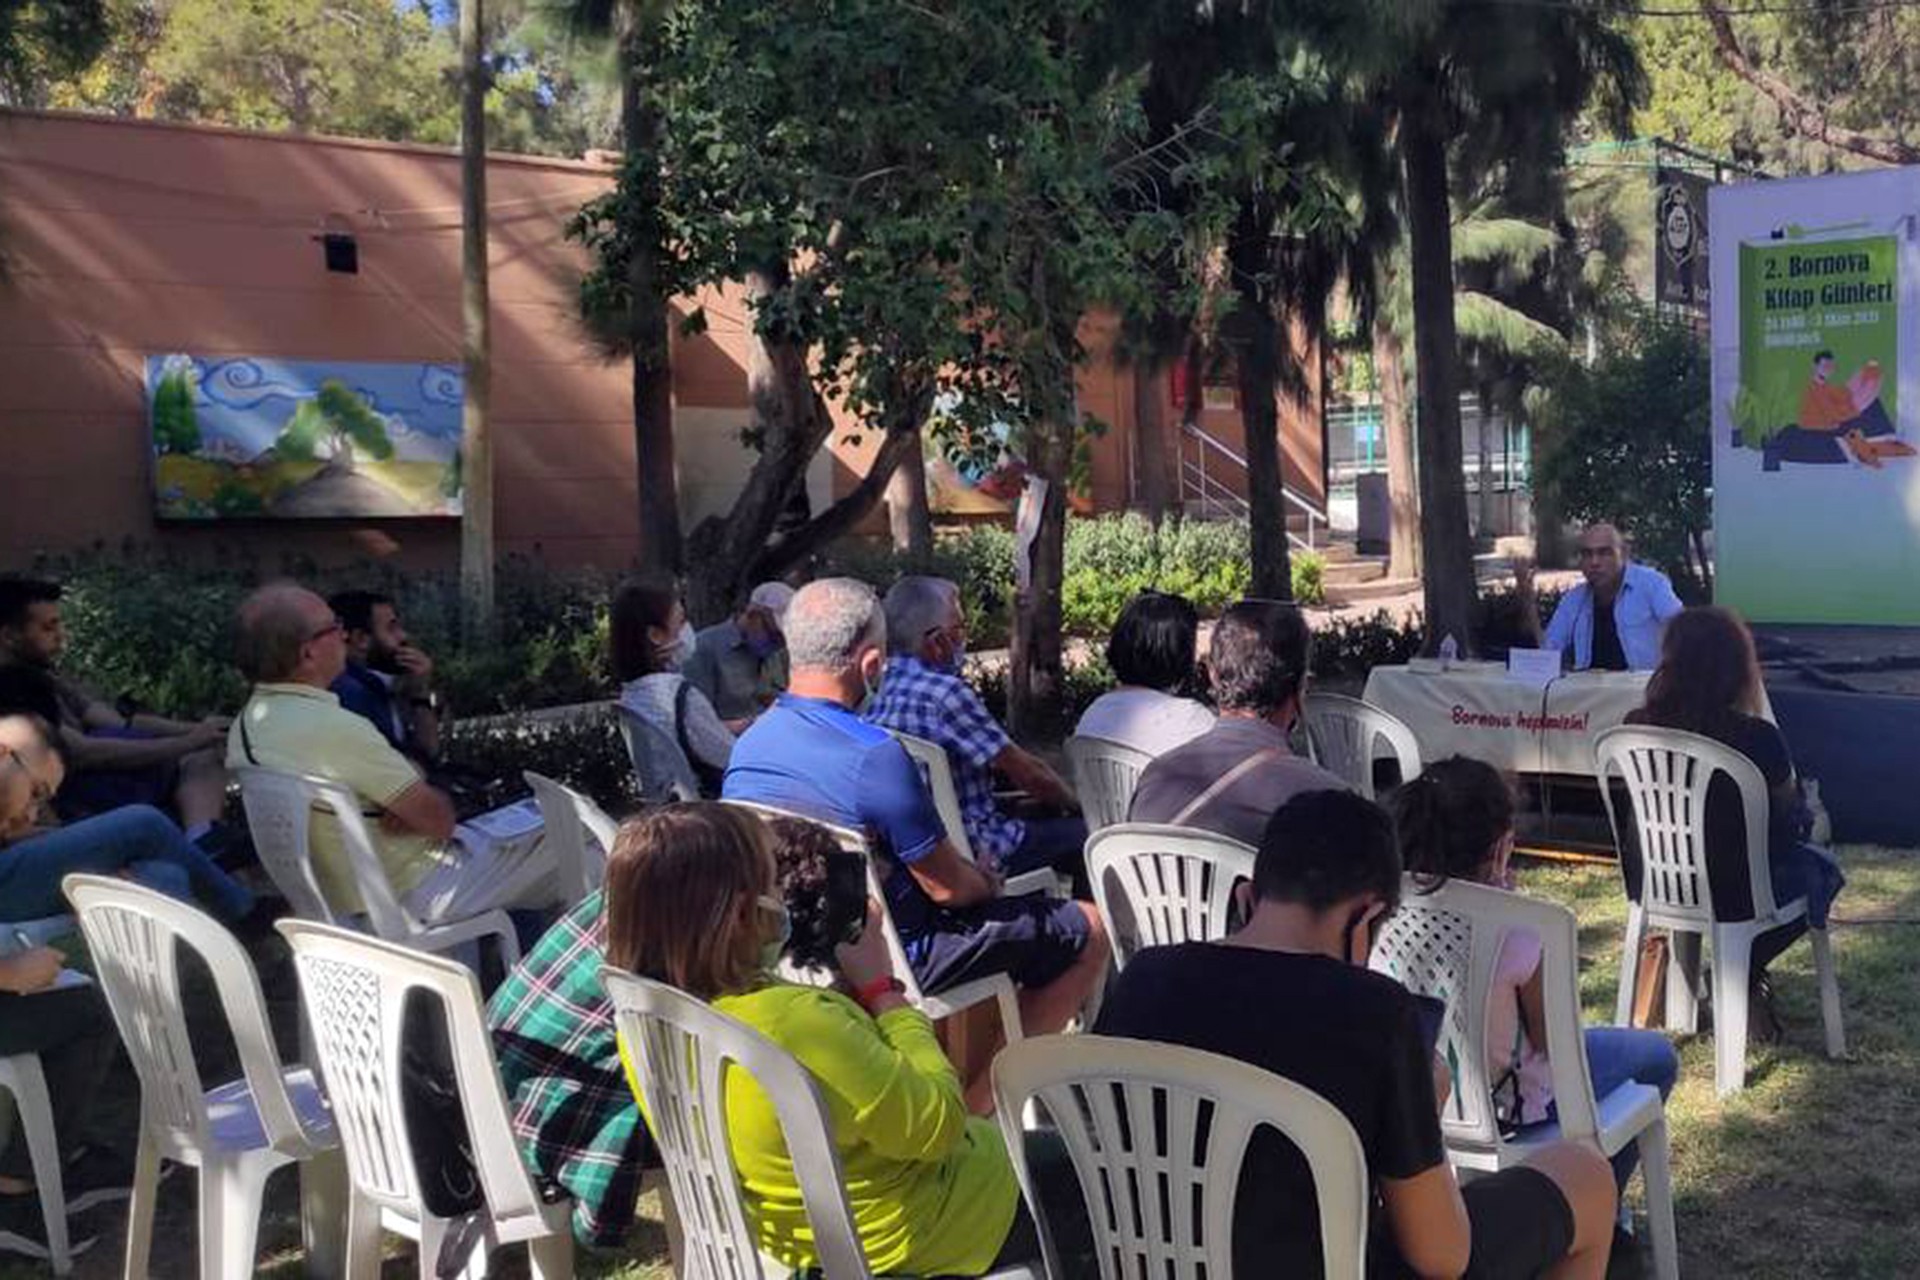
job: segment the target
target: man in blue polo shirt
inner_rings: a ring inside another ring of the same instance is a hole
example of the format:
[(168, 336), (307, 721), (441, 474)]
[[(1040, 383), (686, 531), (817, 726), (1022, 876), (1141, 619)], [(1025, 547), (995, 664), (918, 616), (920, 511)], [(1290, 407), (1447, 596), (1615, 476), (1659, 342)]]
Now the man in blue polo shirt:
[[(994, 973), (1007, 973), (1019, 988), (1023, 1029), (1030, 1035), (1058, 1030), (1079, 1010), (1105, 968), (1108, 942), (1092, 904), (1033, 895), (1001, 898), (999, 877), (963, 857), (946, 838), (930, 794), (912, 760), (886, 730), (863, 721), (855, 711), (879, 680), (885, 659), (886, 624), (878, 599), (867, 585), (850, 579), (826, 579), (801, 588), (789, 607), (784, 627), (791, 664), (791, 687), (736, 743), (722, 789), (725, 798), (763, 804), (864, 831), (889, 861), (883, 889), (915, 975), (925, 990), (936, 991)], [(971, 1102), (987, 1095), (969, 1088)]]
[[(1628, 562), (1621, 534), (1613, 525), (1601, 523), (1589, 527), (1580, 535), (1577, 552), (1583, 579), (1562, 597), (1540, 643), (1543, 647), (1573, 654), (1572, 669), (1651, 671), (1658, 663), (1663, 624), (1685, 608), (1665, 575), (1647, 566)], [(1532, 576), (1524, 571), (1517, 576), (1523, 617), (1538, 634), (1537, 609), (1532, 607)]]

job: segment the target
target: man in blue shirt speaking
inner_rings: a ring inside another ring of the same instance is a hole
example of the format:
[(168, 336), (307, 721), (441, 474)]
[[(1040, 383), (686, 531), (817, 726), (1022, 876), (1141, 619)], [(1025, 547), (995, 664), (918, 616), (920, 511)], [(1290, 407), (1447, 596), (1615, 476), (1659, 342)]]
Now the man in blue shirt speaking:
[[(1540, 641), (1541, 647), (1573, 653), (1572, 669), (1652, 671), (1657, 665), (1664, 622), (1684, 609), (1668, 578), (1653, 568), (1628, 561), (1624, 541), (1615, 526), (1603, 523), (1590, 526), (1580, 535), (1576, 554), (1584, 580), (1563, 595)], [(1538, 636), (1537, 610), (1532, 607), (1532, 575), (1524, 572), (1518, 576), (1523, 616)]]

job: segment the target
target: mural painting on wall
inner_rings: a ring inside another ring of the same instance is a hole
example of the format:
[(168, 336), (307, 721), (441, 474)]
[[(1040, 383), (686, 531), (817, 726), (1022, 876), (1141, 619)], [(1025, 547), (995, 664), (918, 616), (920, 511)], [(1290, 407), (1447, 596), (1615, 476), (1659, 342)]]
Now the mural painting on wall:
[(259, 358), (208, 358), (173, 354), (147, 357), (145, 373), (156, 515), (161, 519), (437, 517), (458, 516), (462, 509), (461, 454), (462, 373), (458, 367), (437, 364), (312, 362)]

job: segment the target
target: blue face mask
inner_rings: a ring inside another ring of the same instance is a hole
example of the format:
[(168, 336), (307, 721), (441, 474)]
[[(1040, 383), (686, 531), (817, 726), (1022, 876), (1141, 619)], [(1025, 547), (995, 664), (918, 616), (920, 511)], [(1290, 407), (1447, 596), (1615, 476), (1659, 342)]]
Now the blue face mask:
[(964, 640), (952, 640), (950, 644), (949, 658), (939, 666), (945, 674), (959, 675), (963, 669), (966, 649)]

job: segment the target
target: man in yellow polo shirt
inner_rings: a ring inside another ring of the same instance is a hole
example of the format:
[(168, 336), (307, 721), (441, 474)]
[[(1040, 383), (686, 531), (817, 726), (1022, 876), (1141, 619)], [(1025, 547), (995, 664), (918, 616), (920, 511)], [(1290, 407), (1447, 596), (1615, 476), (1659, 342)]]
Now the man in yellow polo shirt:
[[(453, 844), (457, 816), (451, 802), (365, 718), (342, 707), (329, 687), (345, 667), (346, 647), (343, 625), (323, 598), (294, 584), (273, 584), (254, 593), (240, 609), (238, 663), (253, 686), (252, 695), (227, 735), (228, 767), (252, 765), (276, 771), (322, 777), (345, 786), (361, 800), (379, 859), (395, 896), (423, 919), (454, 919), (517, 903), (522, 895), (541, 901), (541, 882), (550, 882), (550, 860), (530, 858), (511, 867), (493, 865), (490, 848), (474, 855)], [(335, 914), (355, 914), (364, 908), (336, 821), (316, 812), (309, 844), (315, 878)]]

